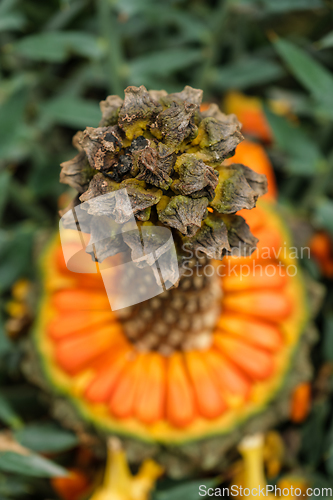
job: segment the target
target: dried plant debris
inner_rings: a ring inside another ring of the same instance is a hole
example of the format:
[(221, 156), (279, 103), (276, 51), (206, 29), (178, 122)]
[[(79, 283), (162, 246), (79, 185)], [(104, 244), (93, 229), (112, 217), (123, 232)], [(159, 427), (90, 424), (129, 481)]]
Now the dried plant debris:
[[(170, 229), (180, 255), (180, 246), (184, 241), (195, 248), (201, 247), (208, 257), (221, 258), (235, 246), (241, 246), (244, 251), (256, 243), (242, 219), (228, 215), (244, 208), (253, 208), (258, 197), (266, 192), (267, 186), (265, 178), (242, 165), (224, 166), (222, 161), (232, 155), (236, 147), (243, 139), (240, 130), (240, 124), (234, 115), (224, 115), (214, 103), (204, 112), (199, 111), (203, 91), (186, 86), (182, 92), (170, 94), (164, 91), (147, 91), (144, 86), (126, 88), (124, 100), (117, 96), (110, 96), (101, 103), (102, 119), (98, 128), (88, 127), (74, 136), (73, 143), (80, 153), (73, 159), (62, 164), (61, 181), (77, 189), (82, 207), (89, 216), (102, 219), (109, 217), (114, 223), (125, 224), (134, 219), (139, 226), (146, 223), (158, 227), (166, 227)], [(91, 231), (95, 246), (101, 237), (100, 256), (111, 255), (127, 246), (134, 256), (140, 253), (134, 240), (130, 236), (111, 238), (113, 242), (109, 251), (106, 246), (111, 230), (107, 222), (103, 230), (98, 225)], [(208, 214), (208, 207), (214, 214)]]
[(90, 183), (88, 189), (80, 197), (80, 202), (85, 202), (97, 197), (101, 196), (114, 191), (118, 189), (118, 184), (111, 180), (105, 177), (101, 173), (97, 173), (93, 178)]

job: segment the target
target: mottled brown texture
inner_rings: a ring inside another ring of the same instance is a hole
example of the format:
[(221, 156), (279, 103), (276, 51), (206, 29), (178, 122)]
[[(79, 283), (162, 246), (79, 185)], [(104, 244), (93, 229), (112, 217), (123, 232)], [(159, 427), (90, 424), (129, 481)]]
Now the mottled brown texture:
[(225, 224), (227, 228), (228, 232), (228, 239), (231, 249), (231, 254), (235, 256), (247, 256), (251, 255), (256, 248), (257, 242), (258, 244), (258, 239), (252, 235), (249, 227), (243, 218), (237, 215), (217, 215)]
[(147, 91), (144, 86), (137, 87), (131, 86), (125, 89), (125, 98), (122, 106), (119, 112), (119, 126), (123, 129), (130, 140), (134, 139), (134, 134), (132, 134), (132, 126), (138, 124), (142, 131), (146, 128), (147, 124), (155, 118), (158, 113), (162, 111), (162, 107)]
[(149, 146), (143, 149), (137, 160), (137, 164), (139, 171), (137, 178), (162, 189), (167, 190), (172, 182), (171, 174), (175, 160), (175, 156), (169, 148), (161, 143), (159, 143), (157, 149)]
[(105, 177), (101, 173), (97, 173), (90, 182), (89, 187), (85, 193), (80, 196), (80, 201), (85, 202), (89, 200), (108, 193), (108, 192), (112, 192), (118, 189), (119, 185), (115, 182)]
[(192, 252), (196, 253), (199, 251), (206, 254), (208, 258), (221, 260), (225, 254), (230, 252), (231, 249), (228, 238), (228, 231), (224, 222), (218, 217), (210, 214), (204, 221), (200, 229), (191, 240), (187, 237), (183, 238), (183, 248), (190, 248)]
[(99, 125), (100, 127), (116, 125), (117, 124), (119, 111), (123, 103), (123, 101), (119, 96), (114, 95), (106, 97), (106, 100), (100, 102), (100, 107), (102, 114), (102, 118)]
[(219, 163), (233, 154), (238, 144), (244, 139), (240, 131), (240, 125), (235, 115), (224, 115), (223, 121), (210, 117), (204, 118), (200, 124), (198, 137), (201, 138), (199, 145), (202, 150), (198, 156), (202, 158), (205, 161), (215, 163)]
[(268, 189), (268, 184), (266, 176), (264, 174), (260, 174), (254, 171), (248, 167), (244, 165), (240, 164), (233, 164), (232, 167), (241, 169), (246, 180), (251, 187), (255, 192), (258, 197), (262, 196), (267, 193)]
[(157, 207), (158, 217), (161, 222), (166, 225), (179, 230), (182, 234), (186, 235), (193, 236), (201, 226), (201, 223), (207, 213), (208, 199), (204, 198), (193, 199), (188, 197), (179, 195), (172, 198), (169, 200), (162, 200), (165, 204), (165, 206), (161, 205)]
[(211, 167), (200, 160), (193, 154), (182, 154), (177, 160), (174, 168), (176, 173), (179, 175), (179, 179), (177, 179), (172, 183), (171, 188), (176, 194), (189, 195), (194, 198), (205, 197), (211, 200), (213, 199), (215, 193), (215, 189), (218, 183), (218, 172)]
[(122, 147), (122, 140), (119, 133), (118, 127), (114, 126), (109, 127), (100, 127), (96, 128), (88, 127), (84, 131), (80, 140), (80, 145), (85, 152), (92, 168), (98, 170), (109, 171), (117, 162), (116, 158)]
[(234, 164), (229, 166), (225, 166), (219, 169), (219, 178), (218, 183), (213, 201), (211, 202), (211, 206), (220, 213), (230, 214), (235, 213), (243, 208), (247, 209), (251, 209), (255, 207), (258, 197), (267, 192), (267, 182), (266, 177), (262, 174), (258, 174), (243, 165), (238, 164)]
[(189, 103), (178, 98), (177, 100), (172, 100), (169, 106), (159, 114), (156, 123), (156, 127), (164, 142), (168, 146), (177, 149), (184, 139), (191, 135), (196, 136), (196, 127), (193, 123), (192, 118), (197, 108), (196, 104)]

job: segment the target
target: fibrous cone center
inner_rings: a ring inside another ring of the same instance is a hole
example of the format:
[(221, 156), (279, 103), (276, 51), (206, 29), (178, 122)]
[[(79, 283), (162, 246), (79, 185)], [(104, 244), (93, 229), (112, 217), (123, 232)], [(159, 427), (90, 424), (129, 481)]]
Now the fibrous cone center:
[[(155, 297), (134, 306), (119, 311), (119, 317), (127, 337), (140, 351), (157, 351), (166, 356), (170, 355), (176, 350), (186, 351), (196, 349), (200, 350), (210, 347), (213, 339), (213, 330), (221, 311), (221, 299), (222, 291), (213, 267), (205, 255), (201, 254), (198, 258), (194, 257), (187, 262), (187, 269), (177, 288), (172, 288)], [(209, 269), (209, 274), (205, 271)]]

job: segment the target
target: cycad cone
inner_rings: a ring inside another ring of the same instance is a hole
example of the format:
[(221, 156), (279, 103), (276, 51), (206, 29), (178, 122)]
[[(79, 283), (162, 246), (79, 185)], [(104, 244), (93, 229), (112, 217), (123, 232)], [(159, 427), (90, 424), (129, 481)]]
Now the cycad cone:
[[(256, 427), (263, 431), (277, 420), (287, 416), (286, 404), (294, 385), (310, 374), (296, 362), (305, 325), (308, 319), (304, 285), (299, 272), (294, 276), (276, 274), (271, 277), (265, 272), (248, 276), (228, 276), (221, 279), (220, 284), (224, 294), (221, 301), (221, 313), (213, 333), (213, 344), (201, 350), (176, 351), (169, 357), (156, 352), (138, 353), (123, 333), (121, 325), (110, 309), (100, 276), (69, 273), (65, 266), (59, 241), (54, 239), (43, 258), (43, 285), (45, 290), (33, 340), (42, 368), (43, 376), (59, 396), (72, 402), (77, 414), (74, 418), (62, 410), (62, 418), (69, 425), (77, 426), (82, 420), (87, 421), (100, 431), (124, 437), (126, 450), (132, 461), (141, 462), (145, 456), (153, 455), (165, 466), (169, 474), (180, 477), (202, 469), (222, 469), (227, 449), (238, 442), (241, 427), (246, 434), (256, 418)], [(274, 257), (273, 252), (291, 244), (285, 226), (277, 212), (274, 178), (268, 159), (260, 145), (250, 144), (248, 151), (246, 143), (238, 149), (233, 161), (246, 164), (269, 177), (269, 191), (262, 203), (254, 210), (241, 210), (255, 236), (259, 238), (259, 257), (225, 257), (223, 264), (229, 261), (238, 265), (256, 263), (275, 268), (281, 263), (283, 269), (297, 262), (288, 254)], [(263, 247), (271, 251), (271, 259), (262, 258)], [(285, 404), (281, 412), (281, 400)]]

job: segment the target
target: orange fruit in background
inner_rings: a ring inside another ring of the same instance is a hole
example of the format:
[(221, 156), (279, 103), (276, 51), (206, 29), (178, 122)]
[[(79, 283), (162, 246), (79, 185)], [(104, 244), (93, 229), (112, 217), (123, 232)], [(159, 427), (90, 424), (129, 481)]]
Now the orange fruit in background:
[(88, 492), (90, 488), (90, 484), (88, 479), (84, 473), (78, 469), (68, 469), (69, 475), (65, 477), (55, 477), (50, 480), (52, 486), (59, 496), (61, 498), (64, 500), (79, 500), (83, 499)]

